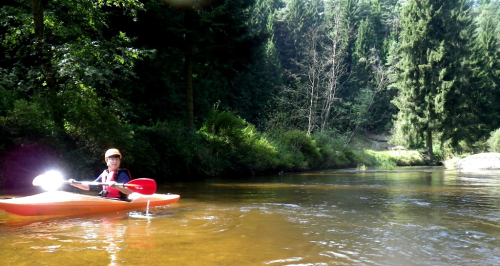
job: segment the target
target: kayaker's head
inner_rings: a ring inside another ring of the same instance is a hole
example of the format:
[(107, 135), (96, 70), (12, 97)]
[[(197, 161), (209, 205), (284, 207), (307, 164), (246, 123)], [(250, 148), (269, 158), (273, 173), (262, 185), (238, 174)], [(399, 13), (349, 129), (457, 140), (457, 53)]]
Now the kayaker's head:
[(122, 157), (121, 153), (116, 149), (110, 149), (106, 151), (105, 156), (105, 160), (110, 171), (115, 171), (119, 168), (120, 164), (120, 161)]

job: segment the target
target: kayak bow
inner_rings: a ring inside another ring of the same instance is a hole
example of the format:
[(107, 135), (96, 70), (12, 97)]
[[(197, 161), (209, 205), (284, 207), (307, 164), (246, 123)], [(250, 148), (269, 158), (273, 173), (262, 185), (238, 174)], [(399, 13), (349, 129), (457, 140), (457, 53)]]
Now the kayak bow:
[(27, 216), (58, 215), (78, 215), (96, 213), (112, 212), (127, 211), (141, 209), (148, 207), (161, 206), (169, 205), (178, 201), (181, 196), (173, 194), (160, 194), (144, 195), (137, 193), (133, 193), (129, 195), (130, 202), (118, 200), (61, 191), (50, 191), (31, 196), (0, 200), (0, 209), (13, 214)]

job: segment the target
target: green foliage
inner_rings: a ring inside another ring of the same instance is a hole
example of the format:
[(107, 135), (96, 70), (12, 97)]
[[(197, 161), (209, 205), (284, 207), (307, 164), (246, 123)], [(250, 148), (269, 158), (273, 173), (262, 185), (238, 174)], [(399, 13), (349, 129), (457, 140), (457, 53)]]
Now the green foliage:
[(206, 136), (209, 141), (213, 139), (214, 141), (229, 144), (229, 146), (233, 148), (242, 141), (243, 137), (243, 130), (246, 125), (246, 121), (240, 118), (233, 113), (226, 111), (218, 112), (213, 110), (206, 120), (203, 126), (199, 131)]
[(61, 95), (61, 100), (64, 104), (65, 109), (64, 124), (65, 133), (69, 136), (81, 146), (85, 147), (93, 154), (101, 154), (103, 147), (115, 147), (125, 146), (131, 139), (131, 132), (127, 124), (122, 122), (120, 118), (120, 113), (115, 110), (119, 109), (115, 106), (103, 106), (102, 100), (98, 97), (94, 89), (81, 84), (78, 91), (75, 90), (69, 91)]
[(412, 150), (406, 151), (407, 150), (397, 151), (381, 151), (365, 150), (364, 152), (365, 160), (366, 164), (378, 167), (380, 169), (389, 170), (393, 170), (397, 166), (409, 166), (422, 165), (426, 163), (423, 156), (420, 152)]
[(345, 137), (334, 131), (325, 131), (321, 132), (313, 132), (312, 137), (316, 143), (320, 150), (322, 161), (320, 167), (325, 169), (330, 168), (345, 167), (350, 166), (352, 162), (347, 158), (345, 153), (341, 152), (345, 143)]
[(168, 123), (164, 122), (159, 122), (152, 126), (138, 126), (133, 128), (133, 138), (128, 146), (129, 168), (135, 172), (136, 177), (148, 177), (157, 179), (159, 181), (183, 180), (206, 175), (201, 170), (206, 166), (205, 151), (203, 145), (203, 141), (199, 136), (184, 128), (182, 121)]
[[(113, 145), (124, 153), (123, 166), (130, 168), (134, 177), (147, 176), (163, 180), (226, 175), (237, 173), (252, 174), (293, 170), (358, 166), (362, 168), (373, 166), (390, 169), (396, 165), (412, 165), (424, 162), (420, 154), (372, 154), (353, 144), (342, 151), (345, 143), (352, 139), (345, 134), (390, 127), (393, 107), (389, 102), (390, 98), (400, 111), (395, 118), (392, 143), (412, 148), (423, 148), (427, 137), (437, 148), (433, 153), (439, 160), (469, 152), (483, 150), (487, 134), (500, 126), (499, 89), (499, 1), (485, 1), (470, 8), (464, 0), (443, 1), (351, 0), (327, 1), (221, 0), (188, 7), (155, 0), (104, 0), (41, 1), (42, 26), (34, 21), (33, 8), (30, 1), (5, 0), (0, 10), (0, 123), (0, 162), (9, 152), (21, 147), (47, 147), (70, 166), (72, 176), (89, 179), (103, 167), (102, 152)], [(186, 102), (185, 88), (187, 80), (192, 81), (195, 123), (200, 130), (192, 132), (183, 127)], [(337, 89), (328, 102), (319, 100), (326, 92), (308, 90), (327, 80)], [(334, 47), (336, 52), (335, 62), (344, 62), (335, 69), (327, 59), (313, 67), (312, 60), (333, 55)], [(322, 68), (340, 75), (335, 81), (312, 72)], [(394, 82), (386, 87), (377, 74), (390, 74)], [(191, 77), (184, 72), (189, 56), (193, 58)], [(311, 48), (313, 28), (321, 44)], [(212, 111), (214, 103), (221, 108), (229, 108), (235, 112)], [(314, 110), (311, 121), (304, 119), (308, 110)], [(395, 98), (390, 88), (397, 88), (399, 94)], [(385, 66), (381, 72), (375, 71), (374, 66)], [(336, 31), (335, 22), (343, 25)]]
[(355, 42), (354, 50), (353, 55), (353, 65), (354, 69), (359, 76), (357, 76), (357, 86), (361, 88), (365, 88), (369, 79), (370, 72), (369, 65), (369, 58), (371, 49), (376, 38), (373, 27), (373, 23), (367, 19), (362, 20), (358, 29), (357, 38)]
[[(401, 23), (402, 33), (400, 37), (401, 43), (398, 52), (402, 59), (396, 64), (399, 74), (395, 84), (399, 91), (399, 95), (392, 101), (399, 109), (397, 124), (403, 126), (403, 131), (406, 135), (411, 130), (425, 136), (427, 148), (432, 155), (433, 133), (441, 133), (442, 141), (451, 140), (454, 147), (461, 140), (466, 139), (473, 135), (474, 129), (473, 125), (477, 123), (477, 114), (473, 104), (474, 86), (469, 86), (470, 68), (470, 45), (468, 41), (470, 34), (471, 20), (468, 3), (463, 0), (433, 2), (428, 0), (423, 1), (409, 0), (404, 7)], [(446, 25), (454, 25), (452, 28)]]
[(278, 25), (277, 32), (287, 32), (287, 34), (281, 38), (278, 39), (278, 44), (282, 49), (282, 56), (286, 56), (282, 60), (285, 69), (295, 69), (296, 67), (288, 58), (293, 59), (297, 61), (301, 61), (303, 56), (303, 52), (306, 35), (312, 24), (309, 2), (298, 0), (290, 0), (279, 15), (280, 19), (285, 22)]
[(251, 148), (247, 158), (244, 161), (246, 166), (250, 169), (252, 173), (260, 173), (277, 169), (283, 167), (283, 163), (280, 159), (279, 149), (279, 145), (273, 142), (267, 135), (257, 132), (253, 125), (248, 125), (245, 129), (246, 141), (246, 145)]
[(406, 147), (415, 149), (416, 148), (423, 148), (425, 144), (424, 139), (422, 132), (420, 132), (414, 127), (409, 123), (402, 118), (399, 117), (403, 115), (398, 113), (394, 126), (390, 132), (391, 136), (388, 142), (393, 145)]
[(478, 93), (470, 94), (470, 98), (474, 103), (475, 109), (479, 118), (474, 124), (474, 131), (470, 133), (477, 139), (483, 137), (487, 138), (489, 133), (500, 126), (500, 107), (496, 104), (500, 99), (500, 51), (497, 46), (500, 40), (500, 2), (496, 1), (483, 1), (476, 11), (478, 14), (475, 18), (475, 29), (472, 41), (473, 43), (471, 63), (473, 70), (471, 74), (471, 81)]
[(30, 136), (36, 136), (40, 137), (45, 136), (50, 136), (50, 132), (52, 132), (54, 128), (54, 123), (46, 109), (42, 108), (42, 104), (37, 101), (30, 102), (25, 100), (20, 99), (15, 101), (13, 105), (13, 109), (8, 111), (7, 116), (0, 116), (0, 127), (11, 136), (17, 136), (21, 135)]
[(378, 167), (379, 169), (384, 170), (394, 170), (396, 166), (396, 163), (394, 161), (390, 160), (384, 160), (380, 162), (378, 163), (380, 163)]
[(15, 83), (15, 80), (12, 80), (7, 70), (5, 69), (0, 68), (0, 77), (2, 77), (0, 80), (0, 116), (5, 115), (6, 115), (7, 111), (12, 109), (13, 107), (13, 103), (19, 98), (16, 92), (16, 91), (8, 89), (13, 87)]
[(203, 160), (210, 170), (206, 174), (213, 175), (223, 175), (233, 171), (259, 173), (285, 169), (304, 170), (317, 168), (344, 167), (354, 162), (354, 158), (349, 158), (341, 151), (344, 139), (334, 132), (315, 133), (311, 138), (305, 132), (296, 130), (282, 131), (278, 134), (269, 135), (258, 132), (253, 125), (248, 123), (231, 112), (223, 111), (213, 111), (198, 133), (206, 142), (207, 153)]
[(238, 73), (235, 77), (232, 83), (232, 90), (229, 96), (228, 105), (249, 122), (256, 123), (261, 119), (265, 118), (270, 115), (263, 115), (261, 111), (271, 107), (275, 101), (274, 97), (279, 93), (279, 89), (283, 84), (283, 71), (279, 57), (279, 52), (275, 44), (274, 28), (274, 9), (273, 5), (278, 4), (271, 0), (259, 0), (251, 10), (252, 25), (251, 30), (255, 32), (253, 34), (262, 38), (267, 37), (259, 46), (253, 49), (252, 54), (252, 62), (248, 67), (248, 71)]
[(494, 152), (500, 152), (500, 129), (496, 129), (496, 130), (490, 133), (490, 137), (487, 141), (487, 143), (489, 147), (489, 151)]
[(253, 173), (260, 172), (273, 169), (279, 165), (278, 152), (278, 146), (270, 140), (264, 135), (256, 131), (255, 127), (233, 113), (226, 111), (217, 111), (213, 110), (198, 133), (202, 138), (206, 140), (209, 154), (205, 155), (209, 166), (208, 175), (219, 175), (227, 171), (249, 171)]
[(357, 170), (360, 171), (364, 171), (368, 170), (367, 166), (364, 164), (358, 164), (357, 166)]
[(303, 131), (294, 130), (292, 131), (285, 132), (280, 141), (284, 143), (290, 150), (293, 155), (293, 160), (298, 167), (304, 169), (318, 167), (318, 162), (321, 162), (322, 158), (322, 154), (320, 153), (320, 149), (317, 145), (315, 140), (314, 140)]
[(237, 156), (243, 142), (244, 136), (243, 131), (246, 125), (246, 122), (232, 113), (226, 111), (222, 112), (212, 111), (202, 127), (198, 132), (207, 142), (210, 153), (206, 155), (208, 159), (211, 171), (207, 173), (211, 175), (220, 175), (223, 171), (232, 167), (232, 161)]

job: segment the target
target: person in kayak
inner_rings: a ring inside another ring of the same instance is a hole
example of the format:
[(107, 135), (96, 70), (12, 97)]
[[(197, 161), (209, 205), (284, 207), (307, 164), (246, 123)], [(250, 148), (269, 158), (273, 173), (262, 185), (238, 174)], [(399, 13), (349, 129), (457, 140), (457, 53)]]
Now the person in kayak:
[[(99, 194), (99, 196), (114, 198), (119, 198), (124, 200), (128, 200), (128, 194), (132, 194), (131, 190), (125, 187), (121, 187), (115, 186), (116, 183), (120, 183), (125, 184), (131, 180), (130, 176), (127, 170), (119, 168), (120, 166), (122, 156), (118, 149), (111, 148), (107, 150), (105, 154), (105, 162), (107, 163), (108, 169), (104, 170), (93, 182), (100, 182), (109, 184), (107, 185), (103, 185), (103, 190)], [(69, 183), (73, 186), (85, 190), (89, 190), (90, 188), (88, 184), (74, 183), (74, 179), (68, 179)]]

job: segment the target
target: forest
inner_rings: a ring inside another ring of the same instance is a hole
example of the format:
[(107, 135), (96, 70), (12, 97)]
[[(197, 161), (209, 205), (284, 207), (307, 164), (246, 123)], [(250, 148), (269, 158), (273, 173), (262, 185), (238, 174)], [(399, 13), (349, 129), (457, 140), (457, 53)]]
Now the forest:
[(438, 162), (452, 157), (495, 149), (500, 127), (500, 0), (147, 0), (2, 0), (0, 11), (0, 117), (0, 187), (25, 187), (37, 175), (49, 169), (59, 169), (69, 178), (92, 179), (105, 167), (103, 155), (107, 148), (118, 148), (124, 156), (122, 166), (130, 169), (133, 177), (151, 177), (160, 182), (196, 180), (217, 177), (242, 177), (260, 174), (382, 164), (379, 159), (353, 145), (357, 138), (367, 133), (390, 133), (389, 143), (417, 151), (425, 157), (424, 162)]

